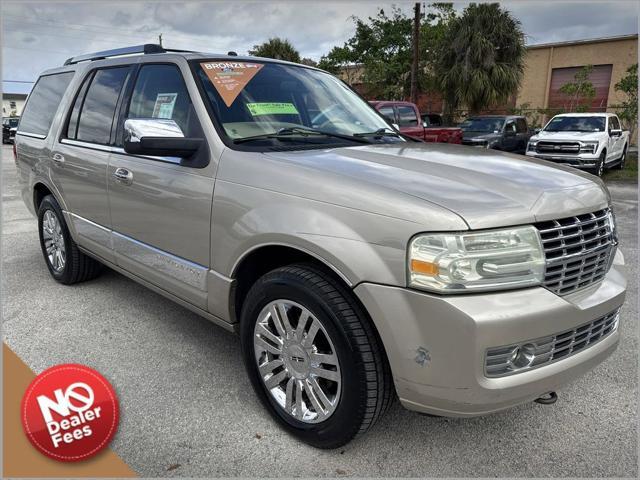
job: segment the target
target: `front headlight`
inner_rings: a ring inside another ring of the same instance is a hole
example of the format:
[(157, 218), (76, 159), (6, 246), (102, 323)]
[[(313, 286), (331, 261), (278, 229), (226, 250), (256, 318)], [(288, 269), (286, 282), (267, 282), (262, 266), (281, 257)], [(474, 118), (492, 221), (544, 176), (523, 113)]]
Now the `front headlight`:
[(545, 262), (539, 234), (536, 228), (528, 226), (481, 232), (424, 234), (417, 236), (410, 242), (408, 256), (409, 286), (441, 293), (460, 293), (485, 290), (495, 290), (539, 285), (544, 280)]
[(527, 151), (534, 151), (536, 150), (537, 142), (538, 141), (529, 141), (527, 147)]
[(580, 142), (580, 153), (592, 153), (592, 154), (597, 152), (599, 146), (599, 142), (595, 141), (587, 141), (585, 142)]

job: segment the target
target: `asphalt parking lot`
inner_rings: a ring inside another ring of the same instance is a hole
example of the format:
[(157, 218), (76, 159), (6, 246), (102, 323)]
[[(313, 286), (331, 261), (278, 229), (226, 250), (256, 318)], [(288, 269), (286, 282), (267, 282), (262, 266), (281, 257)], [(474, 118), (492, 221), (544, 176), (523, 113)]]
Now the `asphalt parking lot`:
[(598, 368), (562, 390), (554, 407), (531, 403), (502, 413), (475, 419), (448, 419), (423, 416), (404, 410), (397, 402), (372, 431), (338, 451), (321, 451), (303, 445), (279, 429), (259, 403), (244, 372), (236, 337), (181, 307), (110, 270), (94, 281), (70, 287), (57, 284), (49, 275), (40, 251), (35, 219), (28, 212), (19, 195), (11, 149), (3, 145), (2, 175), (3, 339), (36, 373), (60, 362), (76, 362), (95, 367), (109, 379), (118, 392), (122, 413), (120, 427), (112, 447), (140, 476), (240, 476), (247, 477), (314, 476), (421, 477), (426, 476), (637, 477), (638, 291), (637, 184), (610, 184), (629, 278), (629, 293), (622, 314), (620, 346), (613, 356)]

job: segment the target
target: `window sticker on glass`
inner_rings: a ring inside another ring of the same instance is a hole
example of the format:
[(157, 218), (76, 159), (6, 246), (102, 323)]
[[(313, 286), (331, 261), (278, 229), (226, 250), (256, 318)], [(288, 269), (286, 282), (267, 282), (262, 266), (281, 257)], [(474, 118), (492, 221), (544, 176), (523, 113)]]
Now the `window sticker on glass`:
[(246, 105), (252, 116), (271, 115), (296, 115), (300, 114), (293, 103), (263, 102), (262, 102), (260, 103), (247, 103)]
[(262, 64), (246, 62), (202, 62), (201, 66), (211, 82), (223, 99), (228, 108), (231, 106), (239, 94), (254, 76), (261, 70), (264, 65)]
[(153, 118), (170, 119), (172, 118), (173, 112), (175, 105), (177, 97), (177, 93), (158, 93), (156, 99), (153, 112), (152, 114)]

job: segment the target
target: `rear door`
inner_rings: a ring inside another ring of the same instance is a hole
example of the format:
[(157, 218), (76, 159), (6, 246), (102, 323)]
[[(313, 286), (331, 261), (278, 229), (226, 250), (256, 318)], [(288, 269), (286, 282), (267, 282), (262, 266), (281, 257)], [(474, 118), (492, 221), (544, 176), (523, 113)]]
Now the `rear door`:
[(107, 171), (110, 152), (113, 148), (112, 133), (115, 114), (124, 89), (132, 71), (132, 66), (100, 68), (90, 71), (83, 81), (76, 94), (63, 126), (60, 138), (54, 145), (52, 152), (52, 165), (51, 178), (65, 200), (73, 226), (78, 236), (78, 243), (109, 261), (113, 261), (110, 236), (111, 221), (109, 211), (107, 189)]
[[(110, 210), (113, 228), (113, 242), (117, 264), (127, 270), (203, 309), (207, 309), (206, 276), (210, 263), (210, 221), (214, 183), (213, 168), (193, 168), (180, 165), (180, 158), (135, 156), (127, 154), (121, 148), (111, 155), (107, 176)], [(186, 137), (205, 137), (180, 70), (176, 64), (142, 64), (123, 105), (118, 127), (117, 144), (121, 147), (124, 118), (158, 118), (174, 120)], [(128, 180), (117, 179), (116, 171), (127, 172)]]

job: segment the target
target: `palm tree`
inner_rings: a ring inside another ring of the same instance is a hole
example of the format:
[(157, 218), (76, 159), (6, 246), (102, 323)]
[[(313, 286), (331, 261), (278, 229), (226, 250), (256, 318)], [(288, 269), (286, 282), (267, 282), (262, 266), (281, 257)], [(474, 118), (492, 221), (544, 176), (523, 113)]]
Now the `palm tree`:
[(249, 51), (249, 55), (289, 61), (299, 63), (302, 61), (299, 53), (287, 39), (282, 39), (275, 37), (259, 45), (254, 45), (253, 49)]
[(436, 70), (438, 82), (447, 103), (448, 114), (460, 106), (466, 106), (472, 113), (476, 113), (486, 107), (507, 101), (518, 90), (524, 71), (525, 44), (520, 22), (512, 17), (510, 13), (500, 7), (496, 2), (492, 4), (471, 4), (464, 10), (462, 15), (452, 21), (450, 27), (444, 36), (440, 55), (436, 61)]

